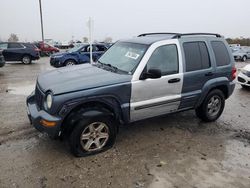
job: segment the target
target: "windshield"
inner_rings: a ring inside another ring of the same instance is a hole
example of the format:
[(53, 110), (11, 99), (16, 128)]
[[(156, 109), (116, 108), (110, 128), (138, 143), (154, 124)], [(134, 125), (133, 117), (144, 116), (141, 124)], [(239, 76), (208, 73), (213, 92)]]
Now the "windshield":
[(68, 50), (69, 53), (76, 52), (82, 48), (84, 46), (82, 45), (76, 45), (76, 46)]
[(111, 66), (115, 67), (120, 70), (124, 71), (130, 74), (134, 71), (145, 53), (148, 47), (147, 45), (133, 43), (123, 42), (117, 42), (104, 53), (99, 60), (100, 63), (107, 64)]

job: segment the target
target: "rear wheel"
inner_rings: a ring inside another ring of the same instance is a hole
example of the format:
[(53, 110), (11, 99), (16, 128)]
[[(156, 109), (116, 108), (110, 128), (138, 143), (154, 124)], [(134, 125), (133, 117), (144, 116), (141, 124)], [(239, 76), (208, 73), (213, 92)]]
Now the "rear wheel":
[(76, 65), (76, 62), (73, 60), (68, 60), (67, 62), (66, 60), (65, 66), (71, 66)]
[(211, 91), (204, 100), (202, 104), (196, 109), (196, 114), (199, 118), (203, 120), (203, 121), (210, 122), (214, 121), (218, 119), (222, 113), (224, 109), (225, 103), (225, 97), (222, 91), (217, 89)]
[(25, 65), (30, 64), (31, 64), (31, 57), (28, 55), (24, 55), (22, 59), (22, 61)]
[(78, 157), (91, 155), (99, 153), (104, 151), (112, 147), (115, 141), (116, 137), (116, 131), (115, 127), (114, 122), (111, 118), (107, 117), (95, 117), (97, 118), (92, 118), (88, 119), (84, 118), (78, 122), (70, 135), (69, 140), (71, 151), (74, 155)]

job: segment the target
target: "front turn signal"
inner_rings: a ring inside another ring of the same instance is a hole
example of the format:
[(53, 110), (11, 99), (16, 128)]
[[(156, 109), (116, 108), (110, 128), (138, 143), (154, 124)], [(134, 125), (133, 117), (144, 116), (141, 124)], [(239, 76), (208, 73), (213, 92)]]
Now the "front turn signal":
[(52, 127), (56, 126), (56, 122), (49, 121), (45, 120), (41, 120), (40, 122), (43, 126), (48, 127)]

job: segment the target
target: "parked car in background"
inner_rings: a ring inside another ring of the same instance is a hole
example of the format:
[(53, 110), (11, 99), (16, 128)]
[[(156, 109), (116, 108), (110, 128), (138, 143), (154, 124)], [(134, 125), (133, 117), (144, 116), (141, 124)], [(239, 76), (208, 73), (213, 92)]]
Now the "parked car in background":
[(247, 60), (248, 56), (247, 52), (241, 49), (242, 48), (237, 49), (239, 48), (233, 48), (232, 51), (233, 56), (235, 60), (241, 61), (245, 62)]
[(3, 67), (5, 64), (5, 60), (2, 54), (2, 51), (0, 51), (0, 67)]
[[(36, 89), (27, 99), (27, 107), (29, 120), (37, 130), (48, 133), (53, 138), (68, 139), (72, 153), (77, 156), (85, 156), (95, 154), (109, 149), (115, 142), (119, 124), (126, 124), (145, 119), (192, 109), (195, 109), (197, 116), (207, 122), (215, 121), (220, 117), (224, 109), (226, 99), (230, 97), (234, 90), (235, 86), (234, 80), (236, 76), (235, 62), (230, 49), (225, 39), (217, 34), (167, 34), (143, 34), (131, 39), (118, 41), (104, 53), (96, 63), (76, 66), (47, 72), (38, 76)], [(83, 46), (84, 52), (87, 46)]]
[(24, 63), (25, 64), (29, 64), (33, 61), (31, 60), (38, 60), (40, 57), (39, 53), (40, 51), (36, 46), (30, 43), (11, 42), (4, 42), (0, 43), (0, 50), (2, 50), (2, 53), (4, 57), (5, 61), (20, 61)]
[(35, 46), (40, 49), (40, 55), (42, 56), (47, 55), (45, 56), (50, 56), (51, 54), (56, 53), (60, 51), (59, 49), (46, 43), (42, 42), (38, 42), (33, 44), (35, 45)]
[(250, 65), (246, 65), (246, 66), (240, 69), (239, 68), (239, 73), (237, 77), (237, 82), (244, 88), (250, 89)]
[(75, 47), (73, 46), (75, 45), (68, 43), (70, 42), (64, 41), (62, 42), (57, 42), (54, 46), (60, 49), (67, 49)]
[[(68, 50), (68, 51), (51, 55), (50, 62), (51, 66), (57, 67), (70, 66), (79, 64), (88, 63), (90, 62), (90, 45), (88, 44), (79, 44), (81, 45), (77, 45), (73, 48)], [(95, 61), (107, 50), (107, 46), (104, 44), (93, 44), (93, 61)]]
[(250, 47), (248, 46), (243, 46), (241, 47), (244, 52), (246, 52), (248, 60), (249, 58), (250, 60)]

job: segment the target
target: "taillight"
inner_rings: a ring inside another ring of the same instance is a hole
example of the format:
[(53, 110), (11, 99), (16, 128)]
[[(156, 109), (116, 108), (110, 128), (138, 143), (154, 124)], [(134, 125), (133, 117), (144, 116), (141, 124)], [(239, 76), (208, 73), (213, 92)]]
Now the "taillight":
[(232, 69), (232, 79), (233, 81), (236, 77), (237, 70), (234, 66)]

